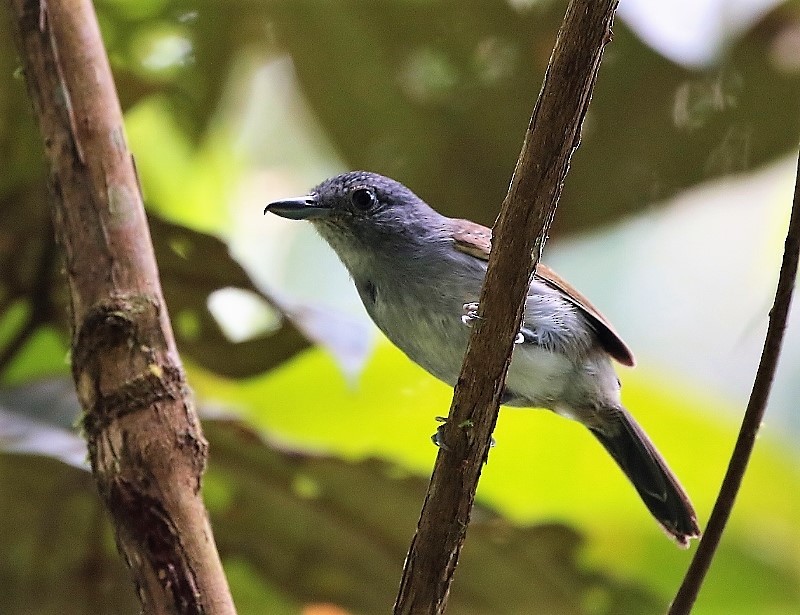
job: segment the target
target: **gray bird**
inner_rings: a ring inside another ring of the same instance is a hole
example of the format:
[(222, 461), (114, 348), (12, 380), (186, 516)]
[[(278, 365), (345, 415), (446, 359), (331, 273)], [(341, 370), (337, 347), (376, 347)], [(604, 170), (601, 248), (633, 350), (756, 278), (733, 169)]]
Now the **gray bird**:
[[(377, 174), (357, 170), (321, 182), (309, 195), (271, 203), (264, 210), (293, 220), (309, 220), (349, 270), (366, 310), (383, 333), (411, 359), (439, 379), (454, 387), (458, 378), (487, 265), (492, 231), (476, 223), (439, 214), (401, 183)], [(540, 264), (528, 292), (521, 329), (516, 341), (502, 399), (503, 405), (545, 408), (584, 424), (608, 451), (632, 483), (650, 512), (681, 547), (700, 534), (695, 512), (685, 491), (645, 433), (620, 402), (620, 385), (610, 359), (632, 367), (634, 355), (603, 315), (581, 294), (548, 267)]]

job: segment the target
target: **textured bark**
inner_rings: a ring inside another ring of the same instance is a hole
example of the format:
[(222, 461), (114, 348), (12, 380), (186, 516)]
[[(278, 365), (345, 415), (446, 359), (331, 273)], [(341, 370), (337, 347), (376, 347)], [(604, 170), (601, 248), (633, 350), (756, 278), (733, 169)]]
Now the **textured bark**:
[(206, 463), (207, 449), (179, 359), (163, 298), (133, 161), (126, 144), (120, 107), (90, 0), (10, 0), (16, 39), (34, 109), (40, 126), (50, 170), (54, 227), (65, 265), (71, 299), (72, 367), (78, 395), (85, 413), (84, 425), (92, 468), (101, 495), (113, 517), (119, 548), (131, 568), (145, 613), (235, 613), (200, 493), (201, 477)]
[(572, 154), (578, 145), (582, 122), (587, 110), (605, 44), (609, 42), (616, 0), (572, 0), (567, 9), (502, 210), (494, 228), (491, 254), (480, 298), (479, 318), (472, 334), (443, 434), (445, 446), (440, 449), (418, 525), (408, 553), (394, 613), (443, 613), (460, 550), (464, 541), (482, 464), (486, 461), (514, 340), (521, 322), (524, 297), (552, 221)]

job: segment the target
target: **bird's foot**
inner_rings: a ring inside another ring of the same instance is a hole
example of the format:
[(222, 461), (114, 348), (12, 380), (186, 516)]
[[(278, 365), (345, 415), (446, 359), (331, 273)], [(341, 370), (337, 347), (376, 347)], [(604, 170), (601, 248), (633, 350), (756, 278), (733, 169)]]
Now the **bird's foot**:
[(462, 309), (462, 314), (461, 319), (462, 323), (468, 327), (472, 327), (473, 324), (479, 319), (478, 312), (479, 302), (471, 302), (463, 304)]
[(444, 428), (447, 422), (447, 417), (438, 416), (434, 419), (441, 423), (437, 428), (434, 434), (431, 435), (431, 440), (436, 447), (444, 449), (446, 451), (450, 450), (448, 446), (444, 442)]
[[(448, 421), (446, 417), (438, 416), (434, 419), (441, 423), (434, 434), (432, 434), (431, 439), (434, 445), (447, 451), (451, 449), (444, 443), (444, 432), (445, 426)], [(463, 429), (467, 429), (472, 427), (472, 422), (468, 420), (458, 426)], [(495, 438), (491, 437), (489, 447), (494, 448), (496, 444)]]
[[(475, 322), (481, 318), (478, 314), (479, 303), (477, 302), (463, 303), (461, 320), (464, 325), (471, 328)], [(514, 340), (514, 344), (523, 344), (526, 340), (524, 335), (522, 332), (518, 332)]]

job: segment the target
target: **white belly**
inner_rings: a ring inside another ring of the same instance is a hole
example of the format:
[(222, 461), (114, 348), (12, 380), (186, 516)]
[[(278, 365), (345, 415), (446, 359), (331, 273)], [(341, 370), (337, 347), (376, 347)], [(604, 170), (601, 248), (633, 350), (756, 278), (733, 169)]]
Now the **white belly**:
[[(359, 288), (364, 304), (374, 321), (390, 340), (411, 359), (439, 379), (454, 387), (458, 377), (471, 330), (462, 321), (463, 305), (476, 299), (480, 288), (464, 289), (448, 283), (448, 278), (407, 278), (400, 283), (384, 284), (377, 282), (371, 292)], [(565, 352), (574, 339), (569, 328), (553, 326), (547, 318), (526, 319), (525, 327), (544, 333), (538, 337), (548, 340), (557, 350), (532, 343), (515, 344), (506, 384), (505, 404), (517, 406), (546, 408), (558, 411), (562, 407), (573, 407), (585, 398), (596, 399), (607, 379), (612, 379), (610, 390), (616, 395), (616, 377), (605, 354)], [(573, 307), (566, 303), (561, 308), (571, 317)], [(529, 298), (531, 310), (537, 306), (538, 297)], [(552, 298), (544, 297), (543, 302), (552, 302)], [(417, 297), (425, 297), (426, 301), (418, 301)], [(599, 372), (605, 376), (598, 379)]]
[(506, 389), (512, 397), (509, 405), (535, 406), (553, 409), (557, 402), (562, 399), (575, 367), (567, 357), (530, 344), (521, 344), (515, 346), (506, 382)]

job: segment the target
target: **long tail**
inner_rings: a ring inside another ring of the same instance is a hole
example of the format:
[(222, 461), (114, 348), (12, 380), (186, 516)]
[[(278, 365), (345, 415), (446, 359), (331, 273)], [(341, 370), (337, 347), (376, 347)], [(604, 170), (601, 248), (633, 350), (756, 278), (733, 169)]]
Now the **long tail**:
[(689, 539), (701, 535), (695, 512), (688, 496), (673, 473), (648, 437), (627, 411), (621, 407), (608, 410), (604, 413), (602, 426), (589, 428), (614, 459), (635, 487), (647, 507), (656, 519), (681, 547), (688, 547)]

